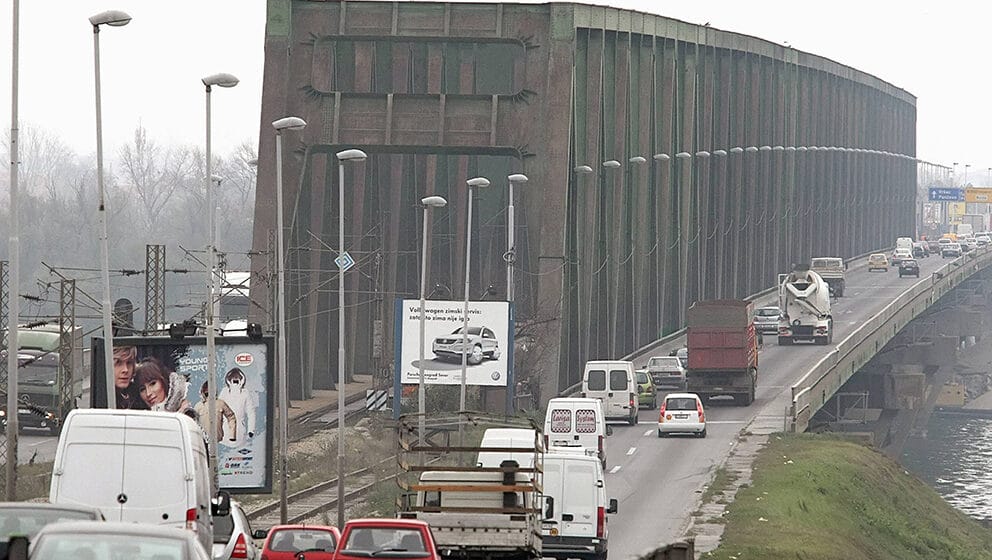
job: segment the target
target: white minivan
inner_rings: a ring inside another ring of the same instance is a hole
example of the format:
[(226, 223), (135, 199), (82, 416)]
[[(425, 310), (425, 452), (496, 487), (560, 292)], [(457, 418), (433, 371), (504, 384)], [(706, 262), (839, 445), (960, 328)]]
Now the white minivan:
[(635, 381), (633, 361), (589, 361), (585, 365), (582, 383), (582, 396), (597, 399), (602, 402), (606, 420), (623, 420), (633, 425), (638, 423), (637, 388)]
[(98, 409), (75, 409), (67, 416), (59, 439), (54, 462), (49, 499), (51, 503), (89, 506), (100, 509), (107, 520), (144, 523), (184, 528), (194, 531), (206, 550), (211, 550), (213, 537), (212, 516), (230, 514), (230, 497), (224, 492), (219, 493), (216, 502), (212, 501), (211, 479), (203, 432), (193, 419), (179, 413)]
[(551, 453), (544, 456), (543, 488), (546, 498), (542, 532), (542, 553), (545, 558), (606, 560), (608, 550), (608, 532), (607, 515), (619, 512), (616, 498), (607, 500), (603, 467), (595, 457), (584, 455)]
[(605, 419), (601, 401), (592, 398), (561, 397), (549, 399), (544, 426), (545, 448), (547, 452), (552, 453), (563, 451), (568, 452), (576, 451), (581, 452), (586, 449), (593, 450), (605, 468), (606, 464), (605, 437), (610, 434)]

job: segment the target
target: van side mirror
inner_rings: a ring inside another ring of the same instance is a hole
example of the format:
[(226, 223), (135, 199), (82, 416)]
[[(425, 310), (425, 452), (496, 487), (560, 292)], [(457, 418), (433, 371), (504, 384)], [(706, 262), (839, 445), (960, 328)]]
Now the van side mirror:
[(267, 538), (269, 529), (257, 529), (252, 532), (252, 538), (261, 540)]
[(553, 518), (554, 514), (554, 498), (551, 496), (545, 496), (545, 507), (544, 518), (549, 519)]
[(606, 511), (607, 514), (618, 514), (618, 500), (615, 498), (611, 498), (609, 501), (608, 507)]
[(27, 560), (28, 556), (28, 549), (29, 541), (26, 536), (20, 535), (22, 536), (11, 536), (7, 543), (7, 553), (5, 558), (11, 560)]
[(216, 496), (211, 502), (211, 515), (213, 516), (222, 517), (230, 515), (231, 509), (231, 499), (229, 493), (221, 490), (217, 492)]
[(606, 430), (606, 435), (609, 436), (613, 435), (613, 430), (611, 426), (607, 425)]

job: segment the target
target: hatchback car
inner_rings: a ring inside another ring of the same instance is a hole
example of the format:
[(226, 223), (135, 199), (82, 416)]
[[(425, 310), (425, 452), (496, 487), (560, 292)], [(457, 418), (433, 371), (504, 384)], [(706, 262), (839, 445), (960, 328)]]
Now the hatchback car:
[(255, 531), (254, 538), (265, 539), (260, 557), (266, 560), (297, 560), (300, 553), (305, 553), (306, 560), (331, 560), (340, 538), (340, 532), (336, 527), (315, 525), (277, 525), (266, 531)]
[(230, 516), (213, 516), (213, 546), (212, 555), (215, 560), (233, 560), (237, 559), (256, 560), (259, 556), (259, 552), (254, 540), (248, 519), (240, 503), (232, 500), (231, 505)]
[(96, 559), (167, 558), (171, 560), (209, 560), (210, 556), (199, 541), (193, 531), (176, 527), (123, 522), (85, 521), (75, 521), (51, 524), (42, 529), (32, 541), (29, 554), (31, 560), (62, 560), (70, 558), (77, 560)]
[(777, 332), (779, 319), (781, 312), (780, 308), (776, 306), (760, 307), (755, 312), (753, 323), (756, 329), (759, 333), (770, 332)]
[(636, 370), (635, 375), (638, 391), (638, 401), (639, 407), (645, 407), (651, 410), (657, 409), (657, 390), (653, 382), (652, 377), (648, 374), (646, 370)]
[(899, 277), (908, 276), (914, 276), (919, 279), (920, 272), (918, 262), (913, 259), (902, 260), (899, 266)]
[(870, 254), (868, 261), (868, 271), (880, 270), (887, 273), (889, 266), (889, 261), (885, 254), (881, 253)]
[(900, 248), (894, 250), (890, 259), (890, 261), (893, 266), (897, 266), (902, 260), (907, 259), (911, 259), (914, 257), (909, 249), (904, 249)]
[(694, 393), (674, 393), (667, 395), (660, 409), (658, 425), (658, 437), (665, 437), (670, 434), (677, 433), (690, 433), (702, 438), (706, 438), (706, 425), (703, 404), (700, 398)]
[(942, 245), (941, 254), (942, 258), (956, 258), (962, 256), (962, 250), (960, 244), (955, 242), (951, 242)]
[(667, 387), (679, 390), (685, 390), (686, 377), (686, 372), (681, 360), (678, 356), (656, 356), (649, 358), (646, 368), (648, 373), (653, 379), (655, 387), (659, 389)]

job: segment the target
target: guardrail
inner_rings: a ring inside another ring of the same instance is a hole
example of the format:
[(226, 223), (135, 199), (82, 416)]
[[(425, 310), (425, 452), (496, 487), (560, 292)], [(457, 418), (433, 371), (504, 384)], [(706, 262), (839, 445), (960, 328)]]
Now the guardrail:
[[(635, 350), (619, 359), (625, 361), (631, 361), (647, 352), (679, 342), (684, 345), (683, 339), (687, 329), (683, 328), (667, 335)], [(848, 259), (844, 262), (848, 264), (859, 262), (855, 268), (866, 265), (866, 258), (871, 254), (879, 252), (889, 252), (891, 248), (868, 252)], [(754, 301), (773, 295), (777, 292), (779, 286), (773, 286), (746, 297), (745, 300)], [(563, 397), (576, 395), (581, 390), (581, 381), (559, 392), (556, 396)]]
[(791, 388), (792, 402), (789, 411), (789, 431), (802, 432), (806, 430), (812, 417), (838, 389), (876, 354), (907, 324), (966, 279), (992, 263), (992, 248), (984, 248), (968, 253), (952, 261), (931, 274), (930, 282), (919, 282), (910, 290), (903, 293), (853, 331), (815, 365)]

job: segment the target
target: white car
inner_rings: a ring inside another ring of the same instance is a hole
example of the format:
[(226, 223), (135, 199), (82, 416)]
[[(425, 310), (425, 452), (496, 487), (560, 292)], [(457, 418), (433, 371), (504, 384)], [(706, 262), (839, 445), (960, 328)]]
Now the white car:
[(432, 347), (433, 353), (440, 359), (454, 359), (461, 360), (463, 353), (467, 354), (467, 362), (472, 365), (477, 365), (487, 358), (495, 360), (499, 359), (501, 353), (495, 333), (487, 327), (469, 327), (466, 346), (463, 342), (464, 334), (461, 328), (456, 329), (452, 334), (435, 338)]
[(706, 425), (703, 404), (700, 398), (694, 393), (673, 393), (666, 396), (665, 400), (660, 410), (657, 433), (659, 438), (675, 433), (689, 433), (702, 438), (706, 438)]
[(893, 266), (897, 266), (903, 260), (909, 259), (913, 259), (912, 253), (910, 249), (898, 248), (893, 253), (890, 261)]
[(651, 377), (656, 388), (670, 387), (674, 387), (678, 390), (685, 390), (686, 378), (686, 372), (679, 357), (675, 356), (657, 356), (649, 358), (646, 367), (647, 372)]
[(986, 246), (992, 243), (992, 238), (986, 235), (980, 235), (975, 238), (979, 246)]

